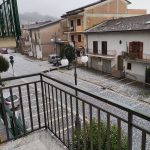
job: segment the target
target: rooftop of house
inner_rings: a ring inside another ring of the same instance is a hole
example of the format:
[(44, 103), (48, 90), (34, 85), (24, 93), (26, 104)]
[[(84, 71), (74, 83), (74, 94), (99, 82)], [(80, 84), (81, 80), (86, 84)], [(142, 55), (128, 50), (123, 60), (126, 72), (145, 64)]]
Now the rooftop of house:
[(32, 30), (46, 27), (50, 25), (52, 25), (60, 22), (61, 19), (54, 21), (49, 20), (49, 21), (40, 22), (36, 22), (36, 23), (25, 26), (24, 27), (23, 29), (26, 30)]
[(131, 31), (137, 31), (146, 30), (150, 30), (150, 14), (146, 14), (148, 15), (144, 15), (131, 17), (115, 19), (110, 20), (106, 21), (105, 21), (93, 27), (86, 30), (85, 33), (91, 33), (108, 32), (114, 32)]
[[(78, 8), (70, 11), (66, 12), (67, 13), (61, 16), (62, 17), (63, 17), (77, 14), (84, 11), (84, 9), (98, 4), (104, 2), (108, 0), (99, 0), (95, 2), (84, 6)], [(127, 0), (124, 0), (129, 4), (131, 4), (131, 2)]]

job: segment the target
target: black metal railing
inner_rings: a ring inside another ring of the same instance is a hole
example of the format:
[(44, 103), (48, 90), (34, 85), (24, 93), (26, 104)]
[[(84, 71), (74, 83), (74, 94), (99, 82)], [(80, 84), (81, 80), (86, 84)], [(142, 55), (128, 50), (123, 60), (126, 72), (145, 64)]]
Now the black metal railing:
[(18, 40), (21, 35), (20, 23), (19, 18), (17, 2), (17, 0), (2, 0), (2, 4), (0, 4), (0, 37), (4, 38), (5, 37), (16, 37), (17, 39)]
[[(90, 93), (71, 84), (58, 80), (54, 77), (43, 74), (36, 74), (25, 76), (12, 78), (2, 79), (2, 82), (10, 83), (10, 84), (14, 81), (13, 85), (7, 86), (0, 89), (1, 97), (1, 103), (3, 110), (2, 117), (4, 121), (4, 125), (6, 130), (6, 138), (1, 143), (9, 141), (13, 139), (17, 139), (28, 134), (41, 129), (45, 129), (49, 130), (69, 149), (89, 149), (94, 150), (99, 149), (116, 150), (122, 150), (126, 149), (131, 150), (140, 150), (150, 149), (150, 116), (140, 113), (128, 107), (113, 101), (104, 97), (100, 97), (94, 94)], [(4, 97), (5, 93), (9, 93), (12, 99), (14, 94), (19, 97), (20, 107), (16, 109), (15, 105), (12, 100), (12, 109), (9, 111), (5, 105), (5, 101)], [(75, 126), (76, 115), (77, 111), (78, 111), (80, 119), (80, 127)], [(76, 108), (76, 102), (78, 102), (78, 110)], [(16, 112), (18, 112), (19, 116), (16, 116)], [(78, 94), (76, 96), (76, 90)]]

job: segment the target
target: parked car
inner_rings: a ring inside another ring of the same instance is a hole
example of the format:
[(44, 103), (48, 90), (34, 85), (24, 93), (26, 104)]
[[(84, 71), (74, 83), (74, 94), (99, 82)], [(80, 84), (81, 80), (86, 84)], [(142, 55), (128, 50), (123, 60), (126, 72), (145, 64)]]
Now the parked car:
[[(18, 97), (14, 94), (13, 94), (11, 99), (11, 97), (10, 93), (5, 92), (4, 94), (3, 92), (3, 97), (5, 106), (9, 108), (10, 109), (12, 109), (12, 100), (13, 97), (14, 107), (14, 108), (18, 108), (16, 107), (20, 106), (20, 102)], [(0, 98), (0, 104), (2, 101), (0, 96)]]
[(54, 54), (52, 54), (48, 56), (48, 62), (51, 63), (52, 63), (58, 59), (60, 59), (58, 55)]
[(56, 66), (60, 66), (61, 64), (61, 59), (58, 57), (57, 59), (53, 60), (53, 65)]
[(6, 48), (2, 48), (1, 50), (0, 48), (0, 53), (3, 54), (8, 54), (8, 52)]

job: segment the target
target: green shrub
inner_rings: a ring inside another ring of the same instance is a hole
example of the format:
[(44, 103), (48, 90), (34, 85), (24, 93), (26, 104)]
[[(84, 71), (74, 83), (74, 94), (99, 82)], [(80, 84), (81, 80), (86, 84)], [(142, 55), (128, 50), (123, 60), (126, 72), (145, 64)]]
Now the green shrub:
[[(78, 149), (83, 150), (84, 148), (84, 140), (86, 144), (86, 150), (90, 150), (91, 138), (92, 135), (93, 147), (93, 149), (96, 150), (98, 150), (98, 141), (99, 143), (98, 137), (99, 133), (98, 128), (98, 122), (94, 119), (93, 118), (92, 125), (92, 130), (90, 130), (90, 124), (86, 122), (85, 127), (85, 132), (83, 127), (81, 130), (75, 129), (74, 135), (73, 136), (74, 150)], [(118, 130), (116, 125), (111, 125), (110, 128), (110, 149), (113, 150), (117, 150), (118, 140), (117, 142)], [(101, 146), (102, 150), (106, 150), (107, 149), (106, 145), (107, 141), (107, 126), (105, 122), (101, 122), (101, 142), (102, 142)], [(127, 135), (124, 135), (126, 134), (122, 132), (121, 135), (121, 150), (127, 150)], [(78, 148), (78, 143), (80, 143), (80, 148)]]
[(1, 74), (2, 72), (6, 72), (9, 68), (9, 62), (2, 56), (0, 56), (0, 85), (2, 85), (1, 78)]
[(136, 58), (135, 54), (133, 53), (129, 53), (129, 58), (133, 60), (137, 59)]
[(9, 62), (2, 56), (0, 56), (0, 73), (5, 72), (9, 69)]
[(69, 45), (64, 45), (61, 50), (60, 52), (60, 56), (62, 59), (65, 55), (68, 60), (70, 64), (75, 58), (75, 51), (73, 46)]
[(150, 76), (150, 67), (145, 69), (147, 70), (146, 71), (149, 76)]

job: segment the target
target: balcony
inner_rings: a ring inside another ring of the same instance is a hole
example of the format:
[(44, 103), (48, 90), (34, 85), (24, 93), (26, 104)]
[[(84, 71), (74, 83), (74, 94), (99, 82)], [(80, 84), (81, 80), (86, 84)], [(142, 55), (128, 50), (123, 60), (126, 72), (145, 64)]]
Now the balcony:
[(88, 56), (93, 57), (101, 58), (110, 59), (115, 59), (117, 54), (116, 50), (107, 50), (107, 55), (102, 53), (102, 52), (100, 49), (97, 54), (92, 52), (94, 51), (91, 49), (90, 48), (88, 55)]
[[(59, 149), (63, 149), (63, 145), (67, 149), (85, 149), (85, 150), (89, 149), (93, 150), (97, 149), (120, 150), (124, 149), (133, 150), (142, 149), (140, 150), (150, 149), (150, 131), (149, 127), (150, 123), (150, 116), (141, 112), (138, 112), (131, 108), (114, 100), (108, 99), (105, 96), (101, 97), (82, 89), (69, 83), (65, 83), (47, 74), (40, 73), (31, 75), (17, 77), (4, 79), (0, 80), (3, 82), (7, 82), (8, 86), (0, 88), (1, 102), (2, 107), (1, 114), (4, 123), (3, 125), (6, 133), (5, 138), (1, 139), (0, 149), (2, 150), (10, 148), (17, 149), (16, 145), (20, 144), (20, 148), (31, 150), (37, 148), (37, 150), (40, 148), (43, 150), (51, 148), (53, 150), (55, 146)], [(14, 94), (19, 97), (20, 107), (15, 109), (13, 100), (12, 103), (12, 110), (8, 109), (5, 103), (3, 96), (5, 92), (9, 93), (12, 99)], [(48, 148), (44, 147), (48, 145)], [(19, 115), (17, 116), (17, 111)]]
[(70, 32), (70, 28), (66, 26), (64, 26), (63, 28), (62, 26), (63, 32), (63, 33), (67, 33)]
[(140, 58), (135, 55), (135, 54), (127, 52), (123, 52), (123, 54), (122, 54), (124, 58), (128, 60), (128, 61), (135, 62), (139, 63), (150, 64), (150, 54), (145, 54), (145, 52), (141, 58)]

